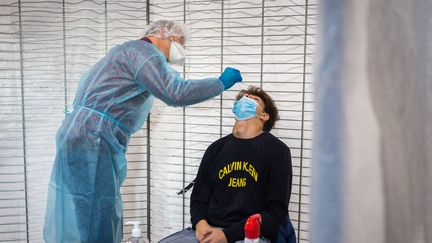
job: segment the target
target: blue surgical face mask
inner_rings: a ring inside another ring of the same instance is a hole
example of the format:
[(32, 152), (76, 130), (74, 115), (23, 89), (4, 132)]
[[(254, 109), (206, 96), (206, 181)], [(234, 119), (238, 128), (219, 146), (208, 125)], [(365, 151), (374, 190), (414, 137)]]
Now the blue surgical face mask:
[(237, 120), (246, 120), (257, 116), (256, 111), (258, 104), (256, 101), (245, 96), (243, 96), (243, 97), (235, 102), (232, 111), (234, 114)]

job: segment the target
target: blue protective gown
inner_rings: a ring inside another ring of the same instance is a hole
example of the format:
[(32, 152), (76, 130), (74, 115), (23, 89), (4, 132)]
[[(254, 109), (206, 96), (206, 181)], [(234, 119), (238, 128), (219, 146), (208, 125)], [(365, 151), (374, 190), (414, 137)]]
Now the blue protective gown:
[(123, 211), (120, 188), (127, 175), (127, 163), (125, 155), (130, 136), (142, 127), (151, 109), (154, 97), (158, 98), (168, 105), (175, 106), (184, 106), (201, 102), (222, 93), (224, 89), (221, 81), (217, 77), (197, 80), (183, 80), (179, 74), (167, 64), (165, 56), (151, 43), (141, 40), (127, 42), (111, 49), (107, 55), (82, 76), (73, 105), (73, 110), (63, 122), (56, 135), (57, 150), (49, 185), (44, 231), (45, 242), (120, 242), (122, 238), (122, 219)]

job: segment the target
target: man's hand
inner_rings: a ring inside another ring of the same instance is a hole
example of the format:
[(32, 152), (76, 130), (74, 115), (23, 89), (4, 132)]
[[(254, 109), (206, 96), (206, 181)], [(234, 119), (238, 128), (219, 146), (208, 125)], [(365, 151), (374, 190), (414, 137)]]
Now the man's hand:
[(200, 220), (196, 225), (195, 227), (196, 231), (196, 237), (198, 241), (202, 242), (208, 235), (210, 233), (211, 227), (207, 222), (206, 220)]
[(206, 237), (201, 241), (200, 239), (200, 243), (227, 243), (227, 241), (226, 237), (224, 233), (221, 229), (214, 228), (210, 228), (207, 232)]

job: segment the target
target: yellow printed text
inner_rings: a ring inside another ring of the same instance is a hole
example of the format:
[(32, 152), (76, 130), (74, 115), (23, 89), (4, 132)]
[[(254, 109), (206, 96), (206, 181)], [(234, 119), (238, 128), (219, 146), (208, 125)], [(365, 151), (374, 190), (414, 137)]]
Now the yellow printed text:
[(246, 178), (230, 178), (230, 181), (228, 185), (230, 187), (245, 187), (246, 185)]
[(237, 171), (242, 170), (248, 172), (251, 176), (257, 183), (258, 179), (258, 172), (254, 167), (253, 165), (248, 162), (244, 161), (233, 161), (225, 166), (218, 172), (219, 179), (222, 179), (227, 175), (234, 171)]

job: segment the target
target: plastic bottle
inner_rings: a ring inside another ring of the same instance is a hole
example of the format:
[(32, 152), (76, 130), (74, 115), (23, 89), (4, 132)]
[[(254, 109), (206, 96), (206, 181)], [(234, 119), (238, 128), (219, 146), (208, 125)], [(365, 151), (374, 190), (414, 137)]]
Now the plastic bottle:
[(260, 228), (261, 222), (260, 224), (261, 219), (261, 215), (259, 214), (254, 214), (247, 219), (245, 226), (245, 236), (244, 243), (259, 243), (260, 241)]
[(149, 243), (148, 239), (141, 237), (141, 230), (139, 226), (140, 222), (141, 221), (129, 221), (131, 222), (127, 222), (124, 224), (130, 225), (134, 225), (133, 229), (132, 230), (132, 237), (126, 240), (126, 243)]

